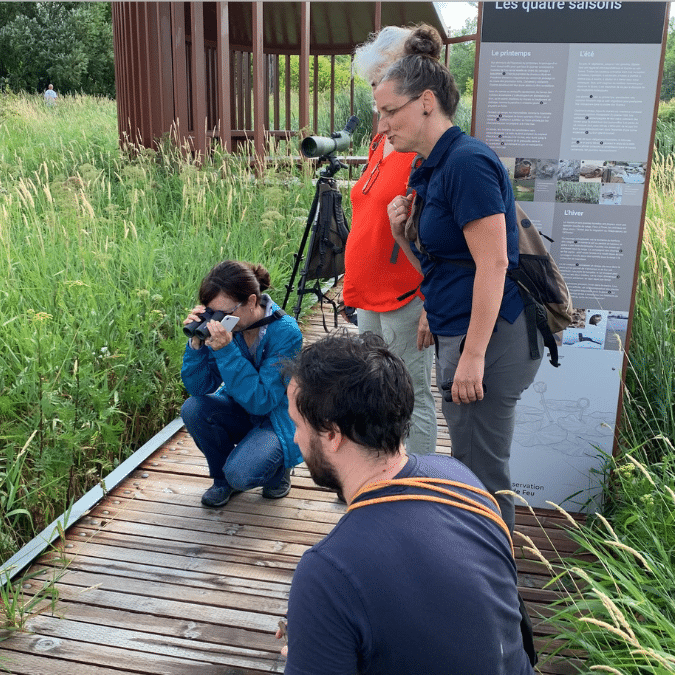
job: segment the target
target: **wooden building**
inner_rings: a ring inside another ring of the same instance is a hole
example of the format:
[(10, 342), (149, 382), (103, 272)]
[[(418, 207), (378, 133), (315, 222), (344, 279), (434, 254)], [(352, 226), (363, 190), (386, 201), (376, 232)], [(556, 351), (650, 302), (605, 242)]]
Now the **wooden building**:
[[(205, 153), (216, 138), (229, 150), (233, 150), (240, 141), (253, 140), (256, 155), (262, 157), (268, 137), (292, 137), (299, 128), (313, 128), (317, 134), (317, 85), (310, 86), (310, 63), (314, 60), (313, 74), (317, 78), (317, 60), (320, 55), (331, 56), (332, 102), (335, 94), (334, 75), (335, 55), (352, 54), (355, 46), (367, 40), (369, 34), (386, 25), (409, 25), (423, 21), (436, 27), (446, 40), (446, 29), (432, 2), (260, 2), (112, 2), (119, 139), (150, 148), (160, 137), (173, 132), (181, 145), (188, 141), (194, 153)], [(291, 55), (299, 55), (299, 101), (291, 102)], [(334, 120), (334, 108), (331, 104), (331, 132), (345, 120)], [(352, 110), (354, 85), (352, 78), (351, 92)]]

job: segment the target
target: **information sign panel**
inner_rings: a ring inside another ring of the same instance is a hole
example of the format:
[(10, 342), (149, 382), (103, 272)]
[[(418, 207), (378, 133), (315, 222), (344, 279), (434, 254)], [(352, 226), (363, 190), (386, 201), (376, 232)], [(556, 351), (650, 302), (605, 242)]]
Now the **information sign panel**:
[(574, 324), (559, 335), (561, 368), (553, 368), (545, 358), (533, 385), (525, 392), (518, 406), (511, 463), (513, 489), (538, 508), (552, 501), (574, 511), (596, 503), (601, 490), (602, 468), (613, 449), (625, 343), (630, 317), (644, 211), (666, 17), (666, 2), (484, 2), (482, 6), (473, 133), (496, 150), (511, 176), (515, 197), (538, 229), (553, 241), (550, 248), (568, 284), (576, 309)]

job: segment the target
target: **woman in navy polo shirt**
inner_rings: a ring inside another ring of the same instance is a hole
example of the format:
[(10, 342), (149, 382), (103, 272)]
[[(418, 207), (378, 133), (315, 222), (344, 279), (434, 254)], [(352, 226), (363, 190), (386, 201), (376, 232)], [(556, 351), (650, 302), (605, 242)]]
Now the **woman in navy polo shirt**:
[[(450, 72), (438, 61), (425, 56), (427, 36), (415, 34), (420, 46), (408, 45), (408, 55), (389, 68), (374, 94), (380, 116), (378, 132), (385, 133), (397, 152), (417, 152), (425, 159), (410, 176), (409, 184), (424, 202), (419, 223), (419, 240), (427, 255), (412, 247), (403, 232), (411, 197), (396, 197), (388, 208), (393, 235), (409, 259), (424, 275), (422, 286), (429, 325), (436, 339), (438, 384), (451, 383), (452, 402), (443, 401), (443, 410), (450, 432), (453, 455), (473, 470), (491, 493), (511, 489), (509, 462), (517, 402), (535, 376), (541, 360), (531, 360), (522, 302), (516, 285), (506, 277), (506, 270), (518, 266), (518, 236), (514, 198), (508, 174), (496, 154), (483, 142), (464, 134), (452, 121), (460, 95)], [(514, 520), (513, 498), (507, 495), (496, 495), (506, 524), (513, 530)]]

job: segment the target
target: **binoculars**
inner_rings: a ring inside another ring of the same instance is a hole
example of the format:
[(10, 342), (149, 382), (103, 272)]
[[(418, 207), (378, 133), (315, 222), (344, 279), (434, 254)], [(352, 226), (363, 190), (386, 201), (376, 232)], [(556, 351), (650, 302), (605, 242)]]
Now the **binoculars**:
[(196, 336), (205, 341), (210, 335), (210, 331), (208, 330), (207, 323), (212, 320), (217, 321), (221, 321), (225, 316), (224, 312), (217, 310), (213, 310), (207, 307), (203, 313), (199, 314), (201, 320), (191, 322), (183, 327), (183, 331), (186, 336), (191, 337)]

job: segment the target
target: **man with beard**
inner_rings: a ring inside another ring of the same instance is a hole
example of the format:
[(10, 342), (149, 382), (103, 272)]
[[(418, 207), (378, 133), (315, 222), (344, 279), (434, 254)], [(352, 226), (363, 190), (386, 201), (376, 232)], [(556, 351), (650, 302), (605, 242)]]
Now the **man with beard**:
[(509, 533), (496, 503), (466, 466), (446, 455), (407, 456), (404, 445), (414, 401), (412, 382), (401, 359), (392, 354), (380, 337), (367, 333), (360, 336), (333, 335), (305, 348), (290, 369), (289, 414), (296, 427), (295, 439), (316, 484), (342, 492), (349, 509), (329, 535), (304, 554), (293, 577), (288, 609), (288, 641), (286, 675), (423, 674), (428, 675), (532, 675), (531, 631), (516, 588), (516, 570)]

